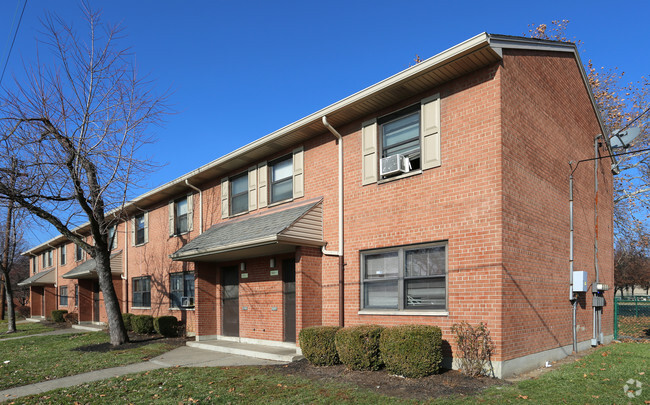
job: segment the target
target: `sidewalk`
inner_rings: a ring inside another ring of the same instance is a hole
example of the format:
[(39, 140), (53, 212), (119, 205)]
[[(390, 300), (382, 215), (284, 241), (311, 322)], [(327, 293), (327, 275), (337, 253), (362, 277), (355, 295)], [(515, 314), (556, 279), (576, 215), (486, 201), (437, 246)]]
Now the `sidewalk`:
[[(100, 370), (24, 386), (8, 389), (0, 392), (0, 402), (12, 400), (23, 396), (39, 394), (55, 389), (69, 387), (90, 382), (106, 379), (132, 373), (136, 373), (163, 368), (179, 366), (184, 367), (216, 367), (239, 366), (284, 364), (281, 362), (259, 359), (237, 355), (221, 353), (186, 346), (182, 346), (177, 348), (145, 362)], [(53, 334), (53, 332), (48, 332), (44, 334)]]

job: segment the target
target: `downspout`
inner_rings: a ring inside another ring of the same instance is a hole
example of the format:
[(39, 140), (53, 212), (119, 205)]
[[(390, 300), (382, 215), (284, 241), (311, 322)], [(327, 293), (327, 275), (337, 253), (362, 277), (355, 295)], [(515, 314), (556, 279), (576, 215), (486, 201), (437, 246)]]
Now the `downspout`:
[(576, 319), (577, 299), (573, 291), (574, 287), (573, 279), (574, 263), (574, 210), (573, 187), (573, 171), (572, 171), (569, 178), (570, 190), (569, 200), (570, 210), (570, 246), (569, 269), (569, 278), (570, 282), (569, 299), (572, 304), (572, 345), (573, 353), (577, 353), (577, 334)]
[(326, 116), (322, 116), (322, 124), (337, 138), (338, 146), (338, 251), (329, 251), (322, 247), (322, 254), (330, 256), (338, 256), (339, 260), (339, 326), (343, 327), (345, 323), (344, 312), (344, 260), (343, 256), (344, 252), (343, 229), (344, 210), (343, 199), (343, 152), (342, 137), (339, 132), (328, 123)]
[(186, 185), (199, 193), (199, 223), (200, 221), (199, 228), (199, 234), (202, 234), (203, 228), (203, 207), (202, 190), (201, 190), (195, 186), (189, 183), (189, 182), (186, 178), (185, 183)]
[[(131, 221), (127, 219), (125, 223), (124, 253), (123, 274), (121, 277), (124, 281), (123, 295), (124, 303), (124, 312), (127, 313), (129, 312), (128, 287), (128, 247), (132, 240), (133, 242), (133, 236), (129, 239), (129, 224)], [(134, 228), (131, 232), (135, 232)]]

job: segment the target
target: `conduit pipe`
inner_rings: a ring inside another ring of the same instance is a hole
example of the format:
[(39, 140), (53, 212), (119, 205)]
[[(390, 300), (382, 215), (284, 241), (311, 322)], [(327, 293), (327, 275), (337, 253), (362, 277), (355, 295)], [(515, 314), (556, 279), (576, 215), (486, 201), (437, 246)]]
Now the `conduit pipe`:
[(200, 221), (199, 228), (199, 234), (202, 234), (203, 228), (203, 207), (202, 190), (195, 186), (189, 183), (189, 182), (186, 178), (185, 183), (186, 185), (199, 193), (199, 223)]
[(339, 260), (339, 326), (344, 327), (344, 261), (343, 257), (344, 253), (343, 229), (344, 210), (343, 197), (343, 146), (342, 137), (339, 132), (328, 123), (326, 116), (322, 116), (322, 124), (327, 128), (329, 132), (337, 138), (338, 144), (338, 251), (329, 251), (322, 247), (322, 254), (330, 256), (338, 256)]

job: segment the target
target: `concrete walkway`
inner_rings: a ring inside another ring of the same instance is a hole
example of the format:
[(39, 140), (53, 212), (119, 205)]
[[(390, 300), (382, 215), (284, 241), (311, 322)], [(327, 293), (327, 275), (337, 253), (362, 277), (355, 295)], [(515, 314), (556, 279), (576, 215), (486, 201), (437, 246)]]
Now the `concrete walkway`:
[(5, 338), (0, 339), (0, 344), (5, 341), (28, 338), (39, 336), (58, 335), (64, 334), (79, 333), (84, 333), (84, 331), (71, 328), (65, 328), (63, 329), (57, 329), (53, 331), (46, 332), (28, 335)]
[(284, 364), (283, 362), (272, 361), (200, 349), (187, 346), (182, 346), (145, 362), (100, 370), (24, 386), (8, 389), (0, 392), (0, 402), (12, 400), (23, 396), (39, 394), (55, 389), (69, 387), (119, 376), (132, 373), (136, 373), (163, 368), (179, 366), (186, 367), (215, 367)]

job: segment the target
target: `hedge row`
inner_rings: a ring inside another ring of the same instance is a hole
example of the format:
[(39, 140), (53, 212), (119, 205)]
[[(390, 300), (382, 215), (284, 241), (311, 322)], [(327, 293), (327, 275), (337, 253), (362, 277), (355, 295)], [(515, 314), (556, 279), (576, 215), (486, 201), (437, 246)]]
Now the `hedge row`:
[(69, 312), (66, 310), (53, 310), (51, 313), (52, 320), (57, 323), (61, 323), (65, 322), (65, 318), (63, 317)]
[(319, 326), (302, 329), (299, 336), (302, 353), (309, 362), (317, 366), (332, 365), (342, 363), (352, 370), (377, 370), (383, 366), (391, 373), (408, 377), (421, 377), (439, 372), (442, 356), (442, 334), (440, 328), (434, 326), (418, 325), (407, 325), (385, 328), (375, 325), (360, 325), (360, 326), (341, 328), (337, 327)]
[(153, 316), (147, 315), (137, 315), (129, 313), (123, 313), (122, 316), (125, 327), (128, 331), (132, 331), (141, 334), (150, 334), (155, 332), (167, 337), (174, 337), (178, 335), (178, 320), (173, 316), (163, 316), (154, 318)]

